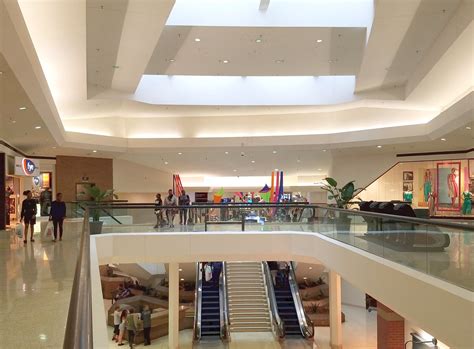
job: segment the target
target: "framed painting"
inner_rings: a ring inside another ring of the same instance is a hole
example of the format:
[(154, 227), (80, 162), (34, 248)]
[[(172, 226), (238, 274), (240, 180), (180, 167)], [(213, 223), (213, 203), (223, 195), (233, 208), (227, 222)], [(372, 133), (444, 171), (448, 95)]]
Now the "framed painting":
[(436, 184), (437, 200), (436, 207), (437, 211), (459, 211), (461, 206), (461, 182), (460, 178), (461, 172), (461, 162), (441, 162), (437, 164), (437, 180)]
[(409, 191), (413, 191), (413, 182), (403, 182), (403, 191), (405, 192)]
[(470, 178), (474, 178), (474, 159), (468, 159), (469, 176)]
[(413, 181), (414, 175), (413, 176), (413, 171), (404, 171), (403, 174), (403, 181)]

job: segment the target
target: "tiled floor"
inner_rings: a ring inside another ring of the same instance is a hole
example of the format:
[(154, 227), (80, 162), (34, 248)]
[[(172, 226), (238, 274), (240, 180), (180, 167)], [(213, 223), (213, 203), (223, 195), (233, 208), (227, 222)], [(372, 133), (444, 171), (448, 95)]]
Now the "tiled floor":
[[(238, 333), (232, 334), (232, 340), (227, 345), (218, 340), (214, 341), (203, 341), (193, 346), (192, 341), (192, 330), (180, 331), (180, 348), (184, 349), (199, 348), (206, 348), (219, 349), (223, 348), (236, 349), (317, 349), (330, 349), (329, 340), (329, 327), (317, 327), (314, 341), (301, 339), (288, 339), (280, 342), (275, 340), (271, 333)], [(346, 349), (376, 349), (377, 344), (376, 332), (377, 334), (376, 321), (377, 316), (376, 312), (369, 313), (365, 309), (353, 306), (343, 306), (343, 310), (346, 316), (346, 321), (343, 325), (343, 347)], [(135, 346), (138, 348), (163, 349), (168, 348), (167, 337), (163, 337), (153, 341), (151, 346), (144, 347), (143, 344)], [(111, 342), (109, 348), (119, 348), (115, 343)]]
[[(21, 240), (12, 232), (0, 231), (0, 348), (62, 348), (63, 339), (78, 248), (78, 234), (81, 225), (73, 223), (66, 223), (63, 241), (54, 243), (39, 230), (40, 224), (37, 224), (38, 232), (34, 234), (36, 242), (24, 246)], [(41, 226), (44, 230), (47, 222), (42, 222)]]

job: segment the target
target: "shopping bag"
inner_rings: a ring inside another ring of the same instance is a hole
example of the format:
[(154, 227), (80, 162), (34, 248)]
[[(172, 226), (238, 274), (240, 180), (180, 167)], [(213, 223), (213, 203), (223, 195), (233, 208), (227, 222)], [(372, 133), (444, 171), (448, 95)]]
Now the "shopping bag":
[(53, 235), (53, 225), (51, 221), (49, 221), (46, 227), (46, 236), (50, 237), (51, 236)]
[(24, 228), (23, 224), (19, 223), (18, 223), (15, 228), (16, 235), (20, 238), (23, 238)]

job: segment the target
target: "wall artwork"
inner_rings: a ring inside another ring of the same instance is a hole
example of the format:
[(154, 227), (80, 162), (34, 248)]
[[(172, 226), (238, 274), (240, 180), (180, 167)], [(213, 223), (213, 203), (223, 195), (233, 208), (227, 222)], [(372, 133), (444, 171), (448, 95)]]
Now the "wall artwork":
[(414, 175), (413, 176), (413, 171), (404, 171), (403, 174), (403, 181), (413, 181)]
[(404, 192), (411, 191), (409, 192), (413, 191), (413, 182), (403, 182), (403, 190)]
[(461, 182), (460, 178), (461, 174), (461, 162), (441, 162), (437, 164), (437, 190), (438, 195), (437, 202), (437, 211), (458, 211), (461, 206), (461, 196), (460, 194)]
[(470, 178), (474, 178), (474, 159), (470, 159), (468, 160), (469, 176)]

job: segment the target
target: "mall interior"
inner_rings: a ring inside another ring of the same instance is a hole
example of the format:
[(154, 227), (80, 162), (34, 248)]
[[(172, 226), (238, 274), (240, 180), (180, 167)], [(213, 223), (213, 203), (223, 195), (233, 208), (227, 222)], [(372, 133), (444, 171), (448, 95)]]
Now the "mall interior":
[(0, 0), (0, 185), (6, 190), (0, 190), (0, 348), (107, 349), (111, 348), (358, 349), (474, 349), (474, 77), (474, 0)]

